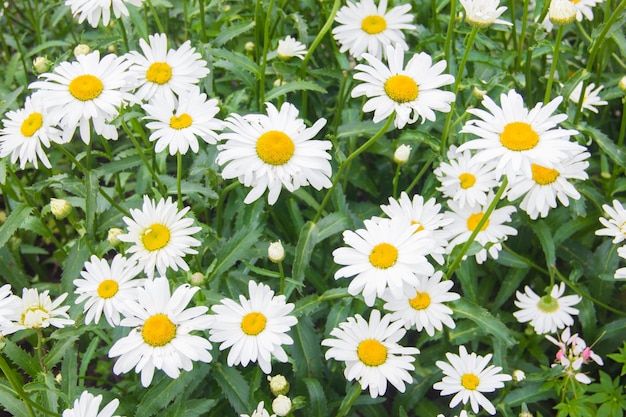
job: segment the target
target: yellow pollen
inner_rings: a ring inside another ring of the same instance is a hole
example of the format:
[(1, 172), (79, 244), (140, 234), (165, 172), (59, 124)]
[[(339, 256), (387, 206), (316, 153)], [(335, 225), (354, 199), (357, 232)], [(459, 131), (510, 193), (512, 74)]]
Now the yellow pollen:
[(461, 375), (461, 385), (465, 388), (469, 390), (476, 390), (476, 389), (480, 383), (479, 379), (476, 375), (469, 373)]
[(166, 84), (172, 77), (172, 68), (168, 63), (164, 62), (156, 62), (151, 64), (146, 74), (146, 79), (151, 82), (161, 85)]
[[(474, 231), (475, 227), (476, 228), (483, 217), (484, 214), (481, 212), (479, 213), (475, 213), (469, 216), (467, 220), (467, 227), (470, 231)], [(487, 219), (483, 226), (482, 225), (481, 231), (483, 231), (487, 228), (489, 224), (489, 220)]]
[(23, 121), (20, 130), (21, 134), (26, 137), (30, 137), (34, 135), (41, 127), (43, 123), (43, 118), (41, 113), (37, 112), (33, 112)]
[(622, 224), (619, 229), (620, 229), (620, 233), (621, 232), (624, 234), (626, 234), (626, 222), (622, 223)]
[(154, 347), (159, 347), (168, 344), (176, 335), (177, 326), (164, 314), (157, 314), (148, 318), (145, 322), (142, 329), (142, 337), (147, 344)]
[(160, 249), (166, 246), (170, 239), (170, 233), (169, 229), (165, 226), (161, 224), (156, 223), (151, 225), (142, 232), (141, 238), (144, 246), (147, 250), (152, 251)]
[(251, 336), (255, 336), (261, 333), (265, 329), (267, 322), (266, 316), (259, 312), (252, 312), (245, 315), (242, 320), (241, 324), (241, 328), (243, 332), (247, 335)]
[(545, 167), (535, 164), (531, 164), (532, 177), (535, 182), (540, 185), (547, 185), (555, 182), (560, 174), (557, 170)]
[(369, 15), (362, 20), (361, 26), (362, 30), (368, 34), (373, 35), (377, 34), (384, 31), (387, 27), (386, 20), (382, 16), (376, 15)]
[(418, 85), (411, 77), (404, 75), (394, 75), (387, 79), (384, 85), (384, 89), (387, 95), (393, 100), (398, 103), (404, 103), (412, 101), (418, 97), (419, 89)]
[(418, 226), (414, 233), (416, 233), (420, 231), (424, 230), (424, 228), (422, 224), (419, 221), (411, 220), (411, 225), (418, 225)]
[(476, 178), (473, 174), (469, 173), (463, 173), (459, 175), (460, 184), (461, 188), (466, 189), (471, 188), (476, 182)]
[(412, 308), (416, 310), (423, 310), (429, 307), (431, 303), (430, 295), (426, 292), (422, 292), (416, 291), (416, 296), (408, 301)]
[(179, 130), (186, 128), (187, 128), (191, 125), (193, 121), (192, 117), (188, 114), (184, 113), (178, 117), (176, 116), (172, 116), (170, 120), (170, 127), (174, 129)]
[(503, 146), (513, 151), (524, 151), (532, 149), (536, 146), (539, 141), (539, 135), (535, 132), (530, 124), (523, 122), (511, 122), (506, 125), (503, 131), (500, 135), (500, 140)]
[(114, 280), (109, 279), (102, 281), (99, 285), (97, 290), (98, 294), (101, 298), (107, 299), (113, 297), (118, 291), (118, 283)]
[(287, 135), (281, 131), (273, 130), (261, 135), (258, 139), (256, 145), (256, 150), (258, 157), (266, 163), (270, 165), (278, 166), (286, 164), (290, 160), (294, 153), (295, 147), (293, 140)]
[(78, 100), (85, 101), (93, 100), (99, 96), (104, 88), (102, 81), (97, 77), (89, 74), (85, 74), (76, 77), (70, 82), (68, 87), (71, 95)]
[(364, 364), (368, 366), (379, 366), (385, 363), (387, 358), (387, 348), (381, 343), (377, 340), (373, 339), (366, 339), (359, 343), (357, 350), (357, 354), (360, 361)]
[(570, 0), (571, 3), (576, 4), (580, 2), (580, 0)]
[(382, 269), (386, 269), (393, 266), (396, 262), (398, 258), (398, 251), (396, 247), (388, 243), (380, 243), (373, 248), (369, 256), (369, 260), (372, 265), (377, 268)]

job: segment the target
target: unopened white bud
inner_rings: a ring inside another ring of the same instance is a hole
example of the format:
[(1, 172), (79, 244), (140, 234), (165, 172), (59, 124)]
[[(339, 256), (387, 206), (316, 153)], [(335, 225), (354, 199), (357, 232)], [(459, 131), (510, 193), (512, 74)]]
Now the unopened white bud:
[(474, 87), (472, 93), (476, 99), (482, 100), (487, 93), (487, 91)]
[(519, 417), (534, 417), (532, 413), (528, 411), (524, 411), (519, 414)]
[(200, 272), (196, 272), (190, 275), (189, 282), (193, 285), (198, 286), (203, 284), (205, 280), (205, 275)]
[(72, 205), (68, 201), (61, 199), (51, 198), (50, 204), (50, 208), (52, 213), (57, 220), (61, 220), (67, 217), (70, 213), (72, 209)]
[(90, 47), (88, 45), (84, 44), (79, 44), (74, 48), (73, 53), (75, 57), (76, 57), (80, 55), (85, 55), (90, 53), (91, 51)]
[(521, 370), (517, 369), (513, 371), (512, 376), (513, 380), (517, 382), (521, 382), (522, 381), (526, 378), (525, 373)]
[(284, 395), (288, 393), (290, 387), (288, 382), (284, 376), (279, 374), (275, 376), (268, 376), (267, 378), (269, 382), (271, 391), (275, 396)]
[(285, 252), (281, 242), (277, 241), (278, 242), (273, 242), (269, 244), (268, 251), (268, 257), (272, 262), (277, 263), (282, 262), (285, 258)]
[(40, 56), (36, 57), (33, 61), (33, 67), (36, 73), (39, 74), (44, 73), (49, 71), (52, 65), (52, 62), (47, 59), (46, 57)]
[(244, 47), (247, 52), (253, 52), (255, 48), (255, 43), (251, 41), (247, 42), (246, 42)]
[(409, 145), (400, 145), (396, 150), (394, 153), (394, 161), (398, 164), (404, 164), (408, 161), (412, 147)]
[(620, 80), (618, 84), (620, 89), (625, 92), (626, 92), (626, 76), (623, 76)]
[(577, 10), (574, 4), (568, 0), (552, 0), (550, 4), (549, 11), (549, 19), (554, 25), (561, 26), (566, 25), (573, 22), (576, 18)]
[(121, 234), (123, 234), (123, 230), (119, 228), (112, 228), (108, 230), (107, 240), (110, 245), (114, 247), (118, 246), (121, 242), (118, 237)]
[(276, 415), (280, 417), (288, 415), (291, 411), (292, 405), (291, 399), (283, 395), (279, 395), (273, 400), (272, 405), (272, 410)]

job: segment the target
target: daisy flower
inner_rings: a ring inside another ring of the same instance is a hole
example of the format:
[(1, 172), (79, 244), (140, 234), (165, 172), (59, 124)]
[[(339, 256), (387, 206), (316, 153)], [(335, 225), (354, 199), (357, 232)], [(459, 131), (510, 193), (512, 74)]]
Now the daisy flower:
[[(614, 276), (615, 279), (626, 279), (626, 267), (623, 267), (616, 270)], [(617, 251), (619, 256), (623, 259), (626, 259), (626, 247), (619, 247)], [(1, 301), (1, 296), (0, 299)]]
[(408, 47), (402, 30), (416, 30), (416, 26), (411, 24), (413, 17), (410, 11), (410, 4), (398, 5), (387, 12), (387, 0), (380, 0), (378, 7), (373, 0), (362, 0), (358, 2), (350, 1), (337, 12), (335, 20), (339, 25), (332, 30), (333, 36), (340, 46), (340, 53), (348, 52), (357, 59), (361, 59), (365, 52), (379, 59), (388, 52), (384, 48), (389, 45), (397, 45), (401, 50), (406, 51)]
[(433, 336), (436, 330), (441, 331), (444, 323), (449, 328), (455, 328), (455, 324), (451, 317), (453, 311), (443, 303), (459, 299), (461, 295), (449, 291), (454, 284), (451, 280), (441, 281), (443, 274), (440, 270), (430, 277), (419, 276), (417, 285), (406, 286), (403, 297), (396, 297), (389, 291), (382, 295), (386, 302), (384, 306), (385, 310), (392, 312), (391, 321), (399, 320), (403, 322), (406, 329), (416, 326), (417, 331), (425, 330), (429, 336)]
[(491, 415), (496, 415), (496, 410), (492, 403), (485, 397), (483, 393), (493, 392), (497, 389), (504, 387), (504, 382), (512, 380), (510, 375), (500, 373), (503, 368), (492, 365), (487, 366), (493, 356), (489, 353), (484, 357), (475, 353), (469, 354), (464, 346), (459, 346), (459, 355), (451, 353), (445, 353), (449, 362), (437, 361), (436, 366), (442, 370), (445, 375), (441, 381), (434, 384), (433, 388), (441, 391), (440, 396), (455, 394), (449, 405), (451, 409), (461, 402), (466, 405), (469, 400), (473, 413), (478, 413), (481, 406)]
[(620, 243), (626, 239), (626, 211), (618, 200), (613, 200), (613, 208), (605, 203), (602, 207), (609, 217), (609, 220), (601, 216), (598, 220), (606, 227), (596, 231), (595, 234), (599, 236), (612, 236), (614, 244)]
[(130, 333), (116, 342), (109, 351), (109, 358), (118, 358), (112, 370), (117, 375), (128, 372), (134, 367), (136, 373), (141, 373), (141, 384), (145, 387), (149, 386), (153, 378), (155, 369), (163, 370), (168, 377), (175, 379), (180, 375), (180, 370), (191, 371), (194, 361), (209, 363), (212, 359), (210, 342), (203, 337), (189, 334), (193, 331), (207, 330), (211, 319), (206, 313), (209, 307), (201, 306), (186, 308), (193, 296), (200, 288), (185, 284), (180, 286), (171, 294), (167, 278), (161, 277), (152, 280), (146, 280), (143, 287), (137, 288), (137, 301), (128, 301), (124, 313), (125, 317), (120, 324), (125, 327), (132, 327)]
[(0, 289), (0, 337), (4, 332), (5, 326), (12, 327), (11, 321), (17, 321), (20, 317), (19, 311), (20, 312), (22, 304), (20, 298), (12, 293), (11, 285), (5, 283)]
[[(499, 252), (502, 248), (501, 242), (507, 239), (508, 236), (517, 235), (517, 230), (510, 226), (504, 224), (511, 221), (511, 216), (517, 209), (513, 206), (505, 206), (494, 210), (475, 237), (475, 241), (479, 243), (483, 248), (475, 254), (476, 261), (480, 264), (486, 261), (488, 253), (492, 258), (497, 259)], [(453, 201), (448, 202), (451, 211), (446, 213), (448, 218), (452, 219), (452, 222), (446, 229), (451, 237), (448, 249), (449, 253), (456, 246), (465, 243), (479, 224), (492, 200), (494, 196), (490, 195), (487, 201), (484, 205), (471, 206), (467, 205), (462, 208), (457, 202)]]
[(185, 271), (190, 270), (183, 257), (188, 254), (197, 254), (198, 252), (191, 247), (199, 246), (202, 242), (190, 236), (200, 231), (202, 227), (192, 226), (194, 219), (184, 217), (191, 207), (186, 207), (179, 212), (177, 206), (169, 196), (166, 201), (162, 198), (158, 203), (145, 195), (142, 209), (130, 209), (131, 218), (126, 217), (122, 218), (128, 228), (128, 233), (119, 235), (118, 239), (123, 242), (134, 243), (127, 251), (132, 254), (130, 261), (137, 261), (149, 278), (153, 278), (155, 267), (160, 275), (164, 275), (168, 267), (176, 271), (180, 268)]
[(438, 89), (454, 82), (454, 76), (447, 74), (442, 74), (446, 66), (446, 60), (439, 61), (433, 65), (430, 55), (424, 52), (414, 54), (404, 68), (404, 51), (401, 47), (387, 46), (388, 67), (376, 56), (364, 53), (363, 57), (370, 65), (360, 64), (355, 67), (356, 73), (353, 79), (363, 81), (353, 89), (351, 95), (354, 98), (366, 95), (368, 99), (363, 108), (364, 113), (374, 111), (373, 120), (376, 124), (395, 113), (394, 125), (400, 130), (407, 124), (413, 124), (421, 117), (422, 123), (426, 120), (435, 121), (436, 117), (434, 110), (445, 112), (450, 111), (450, 104), (455, 98), (454, 93)]
[(219, 112), (218, 99), (207, 100), (206, 94), (200, 92), (199, 88), (194, 86), (190, 91), (172, 102), (161, 96), (155, 98), (148, 104), (142, 106), (147, 113), (144, 119), (153, 120), (145, 125), (154, 132), (148, 137), (151, 142), (156, 141), (155, 152), (161, 152), (168, 148), (170, 156), (179, 152), (184, 155), (190, 147), (195, 154), (199, 151), (198, 137), (208, 144), (216, 144), (219, 137), (215, 130), (222, 130), (222, 122), (214, 117)]
[(553, 333), (560, 329), (575, 324), (572, 315), (578, 315), (579, 311), (572, 307), (580, 302), (583, 299), (578, 295), (573, 295), (563, 296), (565, 289), (565, 283), (558, 285), (554, 285), (550, 293), (541, 297), (534, 292), (530, 287), (526, 286), (524, 294), (517, 290), (515, 305), (521, 309), (513, 313), (516, 319), (521, 323), (529, 322), (538, 334)]
[(268, 411), (264, 409), (264, 402), (260, 401), (257, 406), (257, 408), (253, 411), (251, 415), (243, 414), (240, 415), (240, 417), (276, 417), (276, 415), (274, 414), (270, 415)]
[[(457, 417), (469, 417), (468, 412), (462, 409), (458, 416), (454, 416)], [(444, 414), (440, 414), (436, 417), (445, 417), (445, 415)]]
[(90, 25), (95, 28), (99, 25), (101, 19), (104, 26), (108, 26), (111, 19), (111, 7), (115, 18), (120, 18), (120, 16), (127, 16), (130, 14), (125, 4), (131, 4), (140, 8), (143, 0), (65, 0), (65, 5), (69, 6), (74, 17), (78, 19), (78, 23), (83, 23), (86, 19)]
[(207, 66), (207, 62), (201, 59), (201, 55), (195, 51), (188, 39), (177, 49), (168, 49), (166, 34), (149, 35), (149, 44), (142, 38), (139, 42), (143, 55), (136, 51), (132, 51), (127, 54), (128, 61), (132, 63), (128, 72), (133, 75), (136, 80), (136, 87), (135, 98), (140, 101), (149, 101), (154, 97), (161, 96), (170, 103), (175, 103), (174, 93), (180, 97), (184, 96), (188, 91), (210, 72)]
[(483, 28), (487, 27), (494, 23), (508, 25), (513, 25), (510, 22), (498, 19), (508, 8), (504, 6), (500, 6), (500, 0), (460, 0), (466, 14), (466, 20), (471, 24), (478, 27)]
[(278, 40), (278, 46), (276, 52), (277, 56), (282, 60), (287, 60), (293, 57), (296, 57), (303, 60), (307, 52), (306, 46), (290, 36), (288, 36), (283, 40)]
[[(595, 83), (591, 83), (585, 88), (585, 92), (583, 96), (583, 101), (582, 108), (590, 111), (594, 113), (598, 113), (598, 109), (594, 106), (601, 106), (609, 104), (607, 101), (601, 99), (599, 95), (600, 91), (605, 87), (600, 85), (596, 90), (595, 87)], [(573, 103), (578, 104), (580, 100), (583, 84), (582, 80), (572, 91), (569, 98)]]
[(471, 151), (457, 152), (456, 146), (452, 145), (447, 154), (448, 158), (448, 162), (442, 162), (434, 171), (434, 172), (442, 186), (437, 188), (446, 197), (451, 199), (459, 204), (460, 208), (467, 206), (484, 205), (487, 200), (487, 196), (494, 188), (500, 184), (495, 175), (495, 161), (479, 161), (473, 156)]
[(419, 349), (412, 347), (403, 347), (398, 342), (406, 334), (401, 321), (392, 321), (390, 315), (381, 316), (380, 310), (372, 310), (368, 322), (359, 313), (354, 317), (350, 317), (330, 332), (331, 338), (324, 339), (321, 344), (330, 348), (325, 355), (326, 359), (333, 359), (347, 363), (344, 375), (348, 381), (357, 380), (364, 391), (369, 388), (370, 396), (374, 398), (385, 395), (388, 381), (400, 392), (405, 392), (405, 383), (412, 383), (413, 379), (409, 371), (414, 371), (415, 355), (419, 354)]
[(73, 407), (63, 411), (62, 417), (113, 417), (113, 414), (119, 405), (119, 400), (115, 399), (110, 402), (100, 411), (100, 405), (103, 399), (102, 395), (95, 396), (84, 390), (80, 397), (74, 401)]
[(225, 120), (225, 127), (229, 130), (221, 134), (221, 139), (227, 141), (218, 146), (219, 153), (215, 161), (220, 165), (225, 165), (221, 175), (225, 179), (237, 178), (247, 187), (253, 187), (244, 200), (244, 204), (249, 204), (258, 199), (268, 189), (268, 202), (271, 206), (276, 202), (283, 186), (291, 193), (302, 186), (311, 185), (317, 190), (331, 187), (330, 177), (332, 169), (329, 161), (331, 157), (327, 151), (332, 147), (331, 141), (311, 140), (326, 125), (326, 120), (322, 118), (316, 121), (312, 127), (307, 128), (302, 119), (297, 118), (298, 110), (293, 104), (285, 102), (278, 111), (272, 103), (266, 103), (267, 115), (251, 114), (244, 116), (233, 114)]
[(433, 275), (434, 269), (425, 257), (433, 243), (433, 239), (421, 237), (420, 233), (415, 233), (418, 225), (408, 226), (405, 222), (398, 220), (381, 219), (377, 222), (370, 220), (364, 220), (365, 229), (343, 232), (343, 240), (348, 247), (339, 248), (333, 251), (334, 262), (345, 266), (339, 269), (334, 275), (335, 279), (353, 277), (347, 291), (352, 295), (362, 294), (368, 306), (373, 306), (376, 297), (381, 297), (387, 288), (398, 297), (402, 296), (404, 283), (417, 285), (418, 281), (417, 275)]
[(20, 166), (23, 170), (28, 162), (32, 162), (37, 169), (39, 159), (46, 168), (52, 168), (44, 148), (49, 148), (51, 142), (62, 143), (61, 131), (54, 127), (57, 123), (49, 115), (43, 101), (34, 97), (27, 97), (23, 108), (16, 111), (10, 111), (6, 113), (6, 117), (3, 121), (3, 127), (0, 131), (0, 157), (10, 156), (11, 162), (15, 163), (19, 158)]
[(497, 160), (496, 171), (497, 178), (503, 173), (512, 178), (521, 171), (528, 177), (532, 176), (531, 163), (535, 163), (552, 169), (553, 165), (569, 156), (569, 152), (576, 152), (580, 147), (577, 143), (569, 141), (569, 136), (578, 134), (577, 130), (557, 128), (557, 124), (568, 118), (566, 114), (552, 115), (564, 98), (558, 97), (546, 104), (539, 103), (531, 110), (526, 109), (522, 96), (512, 89), (508, 94), (501, 94), (501, 108), (488, 96), (484, 97), (482, 104), (488, 111), (474, 108), (466, 110), (479, 118), (467, 121), (460, 133), (470, 133), (479, 137), (462, 144), (458, 149), (459, 153), (472, 148), (480, 151), (474, 156), (481, 162)]
[(31, 83), (28, 88), (37, 89), (35, 93), (46, 105), (50, 114), (55, 120), (59, 119), (59, 125), (63, 131), (62, 142), (69, 142), (78, 126), (80, 135), (85, 145), (90, 142), (90, 128), (92, 123), (96, 133), (107, 139), (117, 140), (118, 136), (117, 129), (109, 122), (118, 115), (118, 108), (127, 102), (132, 100), (132, 96), (122, 90), (127, 87), (126, 70), (129, 64), (124, 57), (118, 57), (111, 53), (101, 59), (98, 50), (88, 54), (76, 56), (76, 62), (61, 62), (52, 73), (45, 73), (40, 75), (44, 80)]
[(136, 287), (144, 284), (142, 279), (133, 279), (142, 271), (142, 267), (137, 265), (135, 261), (129, 261), (120, 254), (116, 254), (110, 265), (106, 259), (100, 259), (94, 255), (84, 265), (84, 269), (81, 273), (82, 279), (73, 280), (73, 284), (77, 287), (75, 293), (79, 296), (74, 303), (78, 304), (85, 302), (84, 309), (86, 313), (85, 324), (93, 323), (98, 324), (103, 312), (108, 323), (112, 328), (120, 324), (120, 312), (125, 308), (126, 302), (136, 299)]
[(273, 356), (280, 362), (287, 362), (288, 356), (281, 345), (293, 345), (293, 339), (285, 333), (297, 323), (297, 318), (288, 314), (296, 307), (291, 303), (287, 303), (284, 295), (274, 296), (274, 292), (266, 284), (258, 284), (250, 279), (248, 286), (250, 299), (246, 299), (243, 295), (239, 296), (239, 303), (229, 299), (222, 299), (220, 305), (214, 305), (211, 310), (215, 313), (210, 329), (210, 341), (220, 343), (220, 351), (225, 349), (230, 348), (227, 360), (228, 366), (239, 365), (246, 366), (250, 363), (258, 362), (264, 374), (271, 374), (271, 357)]
[[(424, 203), (424, 196), (415, 194), (411, 200), (406, 192), (402, 192), (399, 199), (389, 198), (389, 205), (380, 205), (382, 211), (391, 219), (397, 219), (408, 225), (416, 225), (418, 229), (414, 232), (421, 237), (431, 237), (434, 241), (430, 247), (428, 254), (434, 258), (439, 264), (443, 264), (444, 260), (442, 254), (445, 253), (445, 247), (448, 245), (447, 234), (442, 228), (451, 222), (445, 218), (441, 212), (441, 206), (433, 197)], [(374, 216), (373, 220), (378, 221), (381, 219)]]
[(4, 301), (9, 302), (16, 307), (17, 316), (14, 321), (6, 323), (3, 330), (4, 335), (10, 334), (22, 329), (45, 328), (52, 326), (59, 328), (74, 324), (74, 320), (70, 319), (67, 313), (70, 307), (61, 305), (66, 298), (68, 294), (64, 293), (53, 301), (49, 295), (49, 291), (45, 290), (40, 294), (36, 288), (24, 288), (22, 292), (22, 298), (18, 297), (19, 305), (12, 297), (7, 297)]

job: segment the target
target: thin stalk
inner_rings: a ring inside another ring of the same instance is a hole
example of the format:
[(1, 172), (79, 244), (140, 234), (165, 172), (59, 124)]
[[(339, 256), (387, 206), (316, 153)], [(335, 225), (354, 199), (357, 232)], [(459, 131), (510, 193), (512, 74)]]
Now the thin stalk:
[(434, 161), (437, 155), (433, 152), (431, 152), (431, 155), (427, 161), (408, 187), (406, 188), (406, 192), (410, 194), (411, 191), (417, 184), (418, 183)]
[(123, 21), (123, 17), (121, 15), (118, 19), (120, 30), (125, 48), (125, 52), (131, 51), (130, 50), (130, 48), (127, 34), (125, 26)]
[(527, 27), (529, 0), (524, 0), (521, 33), (519, 43), (519, 49), (517, 49), (518, 52), (516, 60), (516, 71), (519, 71), (521, 65), (522, 57), (526, 35)]
[(285, 278), (284, 269), (282, 264), (282, 260), (281, 262), (278, 262), (279, 273), (280, 277), (280, 290), (279, 294), (284, 294), (285, 284)]
[(151, 0), (147, 0), (147, 1), (150, 11), (154, 18), (156, 24), (159, 31), (159, 33), (166, 33), (158, 15), (153, 5)]
[(511, 31), (512, 35), (511, 36), (513, 43), (513, 49), (514, 51), (518, 51), (518, 43), (520, 43), (517, 36), (517, 22), (515, 10), (516, 2), (516, 0), (509, 0), (509, 9), (511, 13), (511, 20), (512, 24)]
[(265, 90), (266, 86), (265, 79), (267, 63), (267, 55), (269, 47), (270, 41), (271, 41), (270, 36), (271, 16), (274, 3), (274, 0), (270, 0), (266, 16), (264, 27), (263, 52), (261, 58), (260, 82), (258, 106), (261, 110), (265, 102)]
[(240, 184), (239, 181), (235, 181), (223, 188), (219, 195), (217, 206), (216, 221), (215, 230), (219, 237), (222, 222), (223, 212), (223, 208), (226, 197), (229, 192), (234, 189)]
[[(622, 101), (623, 105), (622, 109), (621, 118), (620, 128), (618, 136), (617, 143), (618, 148), (622, 148), (624, 141), (626, 133), (626, 98), (623, 98)], [(609, 187), (609, 192), (612, 193), (616, 179), (618, 178), (619, 172), (621, 168), (618, 164), (614, 164)]]
[(444, 46), (444, 51), (445, 57), (449, 67), (451, 70), (453, 66), (452, 57), (452, 49), (454, 30), (456, 19), (456, 6), (457, 0), (450, 0), (450, 12), (448, 25), (446, 35)]
[(544, 100), (544, 104), (549, 102), (551, 95), (551, 91), (558, 60), (561, 45), (565, 27), (563, 25), (559, 25), (558, 28), (554, 48), (551, 67), (545, 91)]
[(200, 21), (201, 33), (201, 40), (204, 44), (208, 42), (206, 31), (205, 13), (204, 4), (204, 0), (198, 0), (199, 4)]
[[(12, 36), (15, 42), (15, 45), (20, 56), (20, 60), (22, 64), (24, 72), (25, 77), (28, 77), (28, 70), (22, 49), (20, 40), (17, 37), (14, 28), (14, 24), (11, 23), (7, 25)], [(8, 2), (2, 2), (3, 12), (5, 16), (9, 16), (7, 8)]]
[(22, 385), (13, 371), (2, 355), (0, 353), (0, 368), (3, 372), (15, 392), (22, 400), (25, 404), (28, 413), (30, 417), (35, 417), (35, 414), (32, 408), (31, 404), (30, 399), (23, 390)]
[(176, 187), (177, 185), (178, 209), (179, 211), (183, 209), (182, 188), (181, 184), (182, 182), (182, 154), (179, 152), (177, 152), (177, 176)]
[(160, 191), (163, 195), (167, 195), (167, 188), (163, 184), (151, 164), (148, 160), (144, 154), (144, 149), (140, 145), (137, 140), (134, 134), (130, 130), (126, 124), (126, 123), (122, 121), (122, 126), (124, 130), (137, 150), (140, 157), (142, 161), (148, 170), (153, 179), (157, 184)]
[(397, 194), (398, 184), (402, 164), (396, 164), (396, 168), (394, 177), (392, 181), (392, 195), (394, 199), (397, 198)]

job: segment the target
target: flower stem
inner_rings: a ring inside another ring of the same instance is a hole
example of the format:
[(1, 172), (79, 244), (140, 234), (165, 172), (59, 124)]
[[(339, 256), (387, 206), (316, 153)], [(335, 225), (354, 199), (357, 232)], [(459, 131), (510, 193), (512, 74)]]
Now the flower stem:
[(436, 154), (433, 152), (431, 152), (431, 155), (420, 171), (415, 177), (411, 183), (406, 189), (407, 194), (408, 193), (412, 192), (411, 191), (417, 184), (432, 164), (433, 163), (435, 158), (436, 158)]
[(182, 186), (181, 188), (182, 178), (182, 154), (179, 152), (177, 152), (177, 179), (176, 184), (177, 188), (178, 208), (179, 211), (183, 209)]
[(453, 65), (452, 60), (452, 49), (454, 29), (456, 20), (456, 6), (457, 0), (451, 0), (450, 5), (450, 12), (448, 24), (444, 46), (444, 52), (446, 61), (451, 69)]
[(271, 41), (270, 36), (271, 16), (274, 3), (274, 0), (270, 0), (266, 16), (264, 27), (263, 52), (261, 58), (260, 81), (259, 98), (258, 106), (260, 110), (265, 102), (265, 90), (266, 86), (265, 79), (267, 63), (267, 55), (269, 47), (270, 41)]
[(284, 269), (282, 264), (282, 260), (281, 262), (278, 262), (278, 265), (280, 277), (280, 294), (284, 294), (285, 284), (285, 278)]
[(397, 191), (399, 178), (401, 170), (401, 164), (396, 164), (396, 168), (394, 177), (392, 181), (392, 195), (394, 199), (397, 198)]
[(555, 41), (553, 54), (551, 67), (545, 91), (544, 100), (544, 104), (548, 103), (550, 99), (551, 95), (551, 91), (558, 60), (561, 45), (564, 31), (565, 27), (563, 25), (559, 25)]
[(0, 368), (4, 374), (11, 385), (16, 394), (22, 399), (26, 407), (29, 416), (35, 417), (35, 414), (31, 405), (30, 399), (24, 391), (21, 384), (13, 371), (2, 355), (0, 353)]
[(161, 181), (157, 174), (154, 170), (151, 163), (148, 160), (144, 154), (144, 150), (138, 142), (134, 134), (130, 130), (126, 124), (126, 123), (122, 121), (122, 126), (124, 130), (137, 150), (140, 157), (146, 168), (147, 168), (153, 179), (157, 183), (160, 193), (166, 196), (167, 192), (167, 189)]

